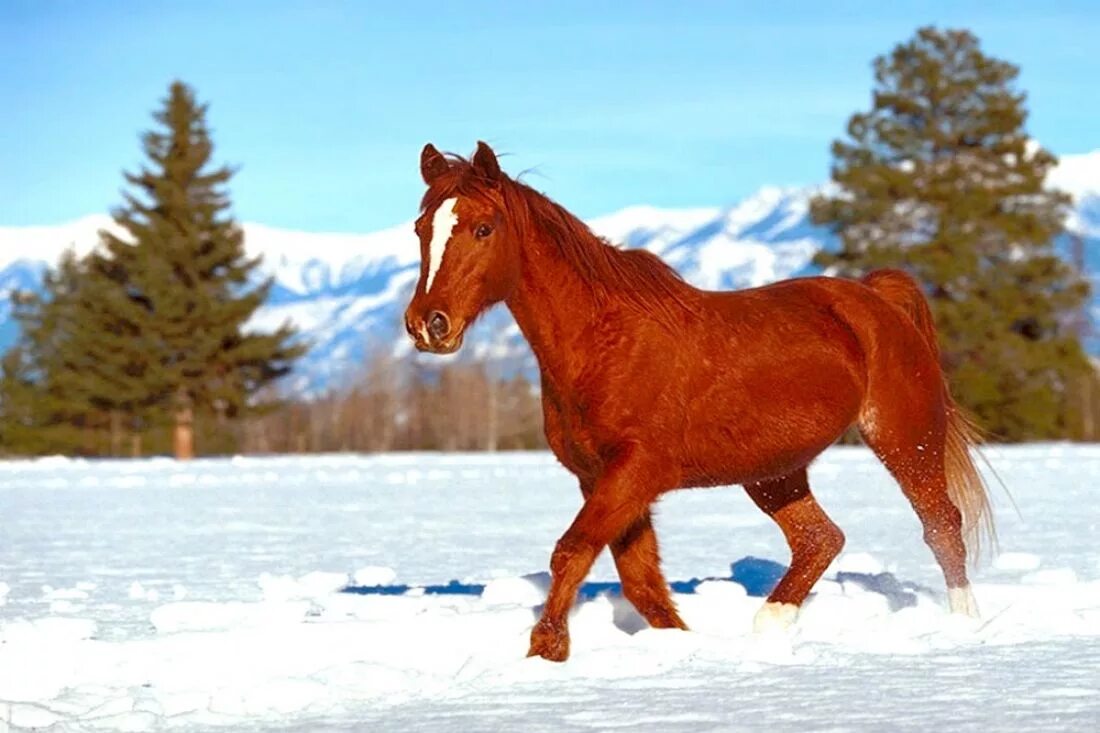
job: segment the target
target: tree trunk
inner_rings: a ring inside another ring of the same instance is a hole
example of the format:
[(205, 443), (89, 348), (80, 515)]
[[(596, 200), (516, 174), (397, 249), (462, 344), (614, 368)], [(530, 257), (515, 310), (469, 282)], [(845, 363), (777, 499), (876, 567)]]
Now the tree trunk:
[(181, 388), (177, 392), (177, 399), (173, 440), (174, 453), (176, 460), (191, 460), (194, 456), (193, 417), (192, 402), (185, 389)]
[(138, 432), (132, 432), (130, 436), (130, 454), (132, 458), (138, 458), (142, 457), (143, 449), (142, 435)]
[(497, 381), (490, 376), (486, 378), (488, 392), (487, 419), (487, 431), (486, 450), (490, 452), (494, 452), (498, 450), (499, 434), (499, 403), (498, 392), (500, 385)]
[(1095, 440), (1095, 407), (1093, 403), (1092, 390), (1093, 382), (1096, 378), (1096, 371), (1092, 368), (1090, 362), (1090, 367), (1087, 374), (1083, 375), (1082, 380), (1082, 393), (1081, 397), (1082, 411), (1082, 439), (1085, 441), (1091, 441)]
[(109, 421), (110, 441), (110, 455), (113, 457), (119, 457), (122, 453), (122, 416), (120, 410), (114, 409), (110, 411)]

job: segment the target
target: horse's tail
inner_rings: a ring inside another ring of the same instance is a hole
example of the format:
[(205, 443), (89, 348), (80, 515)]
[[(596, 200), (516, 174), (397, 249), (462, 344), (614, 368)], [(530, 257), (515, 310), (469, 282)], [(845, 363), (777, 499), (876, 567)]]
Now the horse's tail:
[[(988, 488), (973, 459), (971, 449), (983, 442), (983, 433), (966, 411), (957, 404), (951, 396), (946, 379), (943, 374), (946, 417), (945, 456), (945, 469), (948, 495), (962, 515), (964, 535), (972, 558), (977, 558), (983, 538), (989, 541), (991, 548), (996, 546), (996, 535)], [(936, 329), (929, 305), (918, 283), (906, 273), (899, 270), (885, 269), (870, 272), (861, 280), (883, 299), (905, 312), (922, 335), (938, 364), (940, 354)]]

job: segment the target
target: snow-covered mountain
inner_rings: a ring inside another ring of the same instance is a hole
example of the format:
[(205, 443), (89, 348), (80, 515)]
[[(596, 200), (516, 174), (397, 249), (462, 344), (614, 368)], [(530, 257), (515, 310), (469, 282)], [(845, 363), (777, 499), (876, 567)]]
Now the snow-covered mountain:
[[(274, 276), (276, 284), (268, 303), (253, 320), (258, 327), (272, 327), (290, 319), (313, 344), (291, 383), (295, 390), (309, 392), (337, 386), (375, 350), (409, 350), (400, 317), (416, 280), (419, 252), (410, 223), (368, 234), (315, 233), (284, 230), (249, 223), (244, 225), (248, 252), (263, 255), (263, 273)], [(829, 234), (809, 221), (808, 202), (815, 188), (764, 188), (729, 207), (672, 209), (636, 206), (588, 221), (593, 230), (613, 242), (654, 251), (679, 270), (690, 282), (710, 289), (747, 287), (814, 272), (811, 257), (817, 249), (832, 244)], [(107, 216), (90, 216), (62, 226), (0, 228), (0, 349), (6, 348), (16, 335), (6, 295), (13, 288), (37, 288), (43, 269), (70, 246), (82, 254), (96, 245), (98, 229), (113, 226)], [(1068, 222), (1071, 232), (1084, 238), (1089, 270), (1098, 286), (1100, 267), (1100, 150), (1086, 155), (1066, 156), (1051, 182), (1075, 195), (1077, 203)], [(464, 351), (480, 357), (507, 358), (510, 365), (522, 365), (527, 358), (521, 337), (505, 310), (497, 308), (475, 327)], [(1094, 296), (1093, 314), (1100, 319), (1100, 296)], [(1059, 244), (1068, 255), (1069, 238)]]

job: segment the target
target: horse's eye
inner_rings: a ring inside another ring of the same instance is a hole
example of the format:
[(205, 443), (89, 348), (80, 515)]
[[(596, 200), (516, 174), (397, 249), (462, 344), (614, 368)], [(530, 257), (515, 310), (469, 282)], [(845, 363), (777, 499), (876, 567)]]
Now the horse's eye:
[(479, 239), (483, 239), (489, 236), (492, 232), (492, 227), (487, 224), (481, 224), (476, 228), (475, 232), (475, 236)]

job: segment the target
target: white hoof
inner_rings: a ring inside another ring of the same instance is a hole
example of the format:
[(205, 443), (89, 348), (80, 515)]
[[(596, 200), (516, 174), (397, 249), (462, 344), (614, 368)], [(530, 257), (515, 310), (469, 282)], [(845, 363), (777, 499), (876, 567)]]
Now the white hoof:
[(948, 588), (948, 596), (949, 606), (951, 613), (963, 615), (973, 618), (980, 618), (980, 615), (977, 603), (970, 586), (966, 585), (961, 587), (953, 588)]
[(784, 631), (794, 624), (799, 612), (799, 607), (791, 603), (766, 602), (755, 615), (753, 627), (755, 633), (765, 633), (771, 631)]

